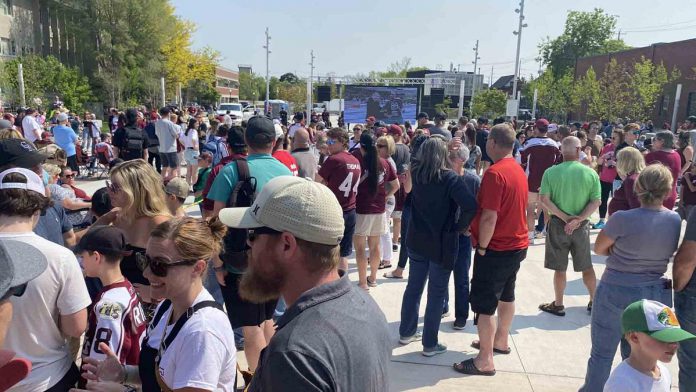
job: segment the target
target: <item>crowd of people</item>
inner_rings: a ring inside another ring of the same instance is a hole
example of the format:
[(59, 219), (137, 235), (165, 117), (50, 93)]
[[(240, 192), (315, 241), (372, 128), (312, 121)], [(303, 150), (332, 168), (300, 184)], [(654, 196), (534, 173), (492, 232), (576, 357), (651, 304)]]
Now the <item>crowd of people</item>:
[[(664, 364), (678, 354), (680, 390), (696, 389), (696, 227), (696, 173), (692, 141), (696, 135), (696, 116), (677, 135), (668, 130), (653, 133), (652, 124), (587, 122), (560, 126), (542, 118), (530, 123), (464, 117), (448, 125), (445, 113), (419, 113), (416, 124), (387, 124), (370, 117), (362, 124), (330, 128), (327, 118), (295, 114), (291, 124), (259, 115), (235, 126), (229, 116), (210, 117), (202, 110), (180, 112), (174, 108), (112, 110), (105, 125), (86, 112), (84, 121), (59, 105), (44, 119), (32, 108), (0, 120), (0, 257), (0, 360), (27, 371), (14, 373), (13, 391), (67, 391), (73, 388), (102, 391), (233, 390), (243, 383), (248, 390), (388, 390), (392, 339), (384, 315), (370, 294), (382, 279), (407, 279), (401, 303), (398, 343), (421, 342), (426, 358), (448, 351), (438, 338), (443, 316), (450, 313), (449, 280), (454, 278), (454, 330), (464, 330), (472, 312), (479, 338), (470, 344), (479, 354), (452, 365), (456, 372), (490, 377), (496, 374), (494, 355), (510, 355), (509, 332), (515, 313), (515, 280), (530, 247), (545, 238), (544, 267), (554, 272), (552, 301), (538, 305), (541, 311), (563, 318), (569, 256), (588, 290), (592, 345), (583, 391), (669, 390), (672, 380)], [(76, 185), (76, 176), (91, 177), (98, 168), (109, 175), (104, 187), (90, 195)], [(606, 256), (606, 269), (597, 283), (591, 251)], [(351, 283), (348, 274), (350, 255), (355, 255), (358, 282)], [(418, 330), (420, 302), (428, 282), (422, 332)], [(612, 362), (619, 344), (624, 361), (612, 372)], [(248, 369), (237, 364), (237, 350), (243, 350)], [(685, 219), (688, 227), (680, 246), (681, 225)], [(672, 280), (665, 275), (674, 256)], [(599, 230), (593, 249), (590, 230)], [(598, 209), (599, 221), (589, 222)]]

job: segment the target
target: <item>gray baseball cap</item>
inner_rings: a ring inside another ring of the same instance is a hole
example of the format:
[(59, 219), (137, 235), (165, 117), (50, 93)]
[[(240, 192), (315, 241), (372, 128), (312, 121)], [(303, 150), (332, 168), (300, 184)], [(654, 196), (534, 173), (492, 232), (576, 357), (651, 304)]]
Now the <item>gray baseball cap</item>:
[(2, 239), (0, 242), (0, 297), (4, 297), (10, 288), (20, 286), (37, 277), (47, 268), (47, 259), (41, 251), (28, 243), (14, 240)]

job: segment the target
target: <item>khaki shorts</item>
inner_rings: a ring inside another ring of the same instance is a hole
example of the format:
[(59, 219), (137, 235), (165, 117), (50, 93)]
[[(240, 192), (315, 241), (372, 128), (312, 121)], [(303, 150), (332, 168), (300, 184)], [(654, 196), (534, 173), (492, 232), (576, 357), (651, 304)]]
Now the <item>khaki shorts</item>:
[(572, 257), (574, 271), (579, 272), (592, 268), (591, 250), (589, 234), (589, 221), (584, 221), (571, 235), (567, 235), (564, 230), (565, 224), (562, 220), (554, 216), (552, 216), (547, 226), (547, 231), (545, 251), (545, 268), (558, 271), (566, 271), (568, 266), (568, 259), (569, 253)]
[(356, 221), (354, 236), (380, 236), (386, 233), (387, 229), (384, 223), (384, 213), (380, 214), (357, 214)]

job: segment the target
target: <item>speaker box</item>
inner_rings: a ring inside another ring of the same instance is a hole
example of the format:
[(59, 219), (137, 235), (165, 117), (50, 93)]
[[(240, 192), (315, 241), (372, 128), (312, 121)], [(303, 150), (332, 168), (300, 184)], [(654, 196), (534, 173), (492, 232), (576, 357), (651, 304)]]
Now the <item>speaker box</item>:
[(433, 88), (431, 89), (430, 102), (432, 106), (434, 106), (443, 102), (444, 98), (444, 89), (442, 88)]
[(331, 99), (331, 86), (317, 86), (317, 97), (316, 101), (319, 102), (330, 101)]

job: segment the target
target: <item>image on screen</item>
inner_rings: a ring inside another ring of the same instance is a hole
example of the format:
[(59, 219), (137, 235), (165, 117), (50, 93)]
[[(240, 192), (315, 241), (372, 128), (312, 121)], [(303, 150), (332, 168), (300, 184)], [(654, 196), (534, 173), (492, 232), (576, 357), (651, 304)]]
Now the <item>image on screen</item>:
[(367, 86), (347, 85), (345, 92), (345, 105), (344, 118), (346, 123), (364, 123), (366, 118), (373, 115), (377, 120), (388, 124), (397, 123), (402, 124), (407, 120), (414, 124), (416, 117), (418, 98), (418, 87), (399, 87)]

